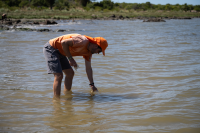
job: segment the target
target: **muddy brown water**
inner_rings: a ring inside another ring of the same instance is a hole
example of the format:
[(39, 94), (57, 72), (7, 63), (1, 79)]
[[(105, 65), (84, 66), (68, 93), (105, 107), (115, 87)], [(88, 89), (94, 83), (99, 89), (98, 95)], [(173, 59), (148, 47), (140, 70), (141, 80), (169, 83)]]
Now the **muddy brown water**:
[[(0, 31), (0, 132), (53, 132), (114, 133), (159, 133), (163, 132), (178, 133), (200, 133), (200, 19), (193, 19), (191, 20), (168, 20), (164, 23), (144, 23), (140, 20), (130, 21), (101, 21), (77, 20), (76, 22), (58, 21), (59, 24), (54, 26), (22, 26), (32, 28), (48, 28), (53, 30), (62, 29), (68, 30), (65, 32), (41, 32), (9, 31)], [(76, 60), (80, 67), (75, 73), (73, 82), (72, 93), (66, 95), (62, 93), (60, 100), (53, 99), (53, 93), (52, 89), (53, 79), (53, 75), (46, 74), (46, 66), (42, 50), (43, 45), (50, 39), (64, 34), (77, 33), (92, 36), (102, 36), (108, 40), (109, 46), (104, 57), (98, 54), (93, 56), (92, 63), (95, 83), (100, 92), (94, 96), (90, 96), (90, 92), (89, 83), (85, 72), (84, 61), (83, 57), (75, 57)]]

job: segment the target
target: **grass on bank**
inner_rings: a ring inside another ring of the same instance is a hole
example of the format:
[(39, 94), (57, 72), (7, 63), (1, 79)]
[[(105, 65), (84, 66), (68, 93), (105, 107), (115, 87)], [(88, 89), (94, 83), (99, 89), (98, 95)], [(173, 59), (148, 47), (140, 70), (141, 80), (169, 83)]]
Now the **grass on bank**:
[(101, 18), (108, 17), (114, 14), (117, 16), (123, 15), (122, 16), (126, 17), (126, 16), (131, 18), (138, 17), (199, 17), (200, 15), (200, 13), (199, 12), (193, 13), (194, 12), (175, 11), (152, 10), (143, 11), (129, 10), (113, 10), (113, 11), (105, 9), (105, 10), (94, 9), (88, 10), (88, 11), (81, 8), (77, 8), (76, 10), (75, 8), (68, 10), (70, 11), (64, 10), (58, 10), (42, 9), (42, 10), (27, 8), (20, 9), (20, 8), (13, 10), (6, 9), (4, 8), (0, 8), (0, 12), (1, 14), (6, 13), (8, 18), (19, 19), (24, 19), (22, 18), (29, 19), (70, 19), (74, 18), (85, 19), (92, 19), (95, 15), (97, 18)]

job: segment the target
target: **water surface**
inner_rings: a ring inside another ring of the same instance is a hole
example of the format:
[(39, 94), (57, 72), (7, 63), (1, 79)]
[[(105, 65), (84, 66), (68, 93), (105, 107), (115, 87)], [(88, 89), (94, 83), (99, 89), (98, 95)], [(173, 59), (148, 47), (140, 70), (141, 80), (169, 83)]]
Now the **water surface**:
[[(186, 133), (200, 133), (200, 23), (200, 19), (193, 19), (191, 20), (168, 20), (164, 23), (144, 23), (140, 20), (132, 21), (121, 21), (79, 20), (75, 23), (60, 20), (56, 26), (35, 26), (31, 28), (49, 28), (54, 31), (65, 28), (66, 32), (36, 32), (14, 31), (0, 31), (0, 116), (0, 132), (75, 132), (91, 133), (95, 132), (108, 133), (126, 133), (130, 132), (141, 133), (159, 133), (163, 132)], [(72, 93), (66, 95), (62, 93), (60, 100), (53, 99), (53, 92), (52, 88), (53, 80), (53, 75), (46, 74), (46, 66), (42, 50), (43, 45), (50, 39), (64, 34), (77, 33), (94, 37), (101, 36), (108, 40), (109, 46), (106, 51), (106, 56), (104, 57), (100, 54), (94, 55), (92, 59), (92, 64), (95, 84), (101, 93), (94, 96), (90, 96), (89, 82), (85, 71), (84, 60), (81, 56), (75, 58), (80, 67), (75, 73), (73, 82)]]

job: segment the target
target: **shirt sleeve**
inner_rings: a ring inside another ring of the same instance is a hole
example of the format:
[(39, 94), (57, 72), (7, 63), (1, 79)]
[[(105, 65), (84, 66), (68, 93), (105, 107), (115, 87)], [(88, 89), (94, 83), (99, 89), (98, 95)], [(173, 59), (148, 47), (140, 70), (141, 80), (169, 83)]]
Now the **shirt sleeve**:
[(91, 62), (92, 54), (89, 56), (83, 56), (83, 59), (84, 57), (87, 61)]

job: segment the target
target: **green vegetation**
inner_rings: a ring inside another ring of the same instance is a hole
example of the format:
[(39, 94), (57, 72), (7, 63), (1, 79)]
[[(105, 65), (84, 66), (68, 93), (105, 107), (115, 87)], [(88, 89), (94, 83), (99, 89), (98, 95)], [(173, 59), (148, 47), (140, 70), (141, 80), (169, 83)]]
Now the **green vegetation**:
[(80, 18), (84, 19), (108, 17), (114, 14), (132, 18), (135, 17), (175, 17), (195, 17), (200, 16), (200, 5), (187, 5), (186, 3), (182, 5), (177, 4), (175, 5), (168, 4), (164, 5), (157, 4), (153, 4), (149, 2), (143, 3), (115, 3), (110, 0), (103, 0), (99, 2), (95, 2), (95, 0), (0, 0), (0, 14), (6, 13), (8, 18), (12, 18), (19, 19), (23, 18), (32, 19), (47, 19), (51, 18), (56, 19), (63, 19)]

